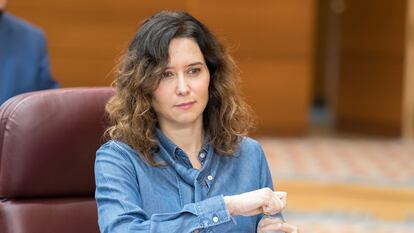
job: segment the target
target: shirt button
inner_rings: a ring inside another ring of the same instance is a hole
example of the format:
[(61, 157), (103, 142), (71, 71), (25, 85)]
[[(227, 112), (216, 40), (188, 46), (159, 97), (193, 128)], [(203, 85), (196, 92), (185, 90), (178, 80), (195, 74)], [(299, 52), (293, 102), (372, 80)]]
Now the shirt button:
[(212, 181), (213, 180), (213, 176), (209, 175), (208, 177), (207, 175), (207, 179), (210, 181)]
[(205, 154), (204, 153), (200, 153), (200, 155), (199, 155), (201, 159), (204, 159), (205, 158)]
[(216, 215), (215, 217), (212, 218), (214, 219), (212, 219), (214, 223), (216, 223), (220, 220), (219, 219)]

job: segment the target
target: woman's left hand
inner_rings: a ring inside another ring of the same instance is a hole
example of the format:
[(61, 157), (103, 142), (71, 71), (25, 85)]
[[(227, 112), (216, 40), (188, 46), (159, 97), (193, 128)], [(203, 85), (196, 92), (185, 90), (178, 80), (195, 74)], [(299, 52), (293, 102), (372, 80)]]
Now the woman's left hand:
[(266, 218), (261, 221), (259, 227), (258, 225), (257, 233), (263, 233), (277, 231), (282, 231), (288, 233), (299, 233), (299, 231), (297, 227), (292, 225), (285, 222), (281, 222), (280, 219), (278, 219)]

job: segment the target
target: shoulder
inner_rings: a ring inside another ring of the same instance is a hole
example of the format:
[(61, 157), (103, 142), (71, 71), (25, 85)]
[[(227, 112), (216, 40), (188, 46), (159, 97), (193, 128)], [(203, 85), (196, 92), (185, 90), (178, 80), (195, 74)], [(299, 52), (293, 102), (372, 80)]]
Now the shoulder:
[(123, 141), (114, 140), (110, 139), (112, 140), (108, 140), (106, 143), (102, 144), (98, 150), (103, 150), (107, 149), (114, 150), (122, 152), (129, 152), (134, 151), (128, 144), (121, 142)]
[(258, 159), (260, 160), (264, 157), (264, 153), (261, 144), (257, 141), (256, 140), (249, 137), (245, 137), (241, 140), (240, 144), (239, 149), (235, 154), (236, 157), (241, 157), (239, 156), (246, 157), (256, 160)]
[(256, 140), (249, 137), (243, 137), (243, 138), (240, 143), (240, 150), (247, 150), (251, 151), (252, 150), (261, 151), (262, 149), (262, 147), (260, 143)]
[(31, 39), (34, 37), (44, 40), (44, 34), (42, 30), (36, 26), (20, 18), (6, 12), (5, 12), (3, 16), (4, 23), (8, 26), (10, 31), (11, 30), (13, 34), (17, 34), (30, 35)]
[(125, 159), (129, 160), (132, 156), (136, 156), (137, 155), (135, 151), (128, 145), (120, 141), (114, 140), (110, 140), (105, 143), (101, 145), (99, 149), (96, 152), (96, 156), (97, 160), (104, 158), (102, 157), (108, 158), (121, 159)]
[(123, 143), (118, 141), (110, 140), (102, 145), (96, 152), (96, 156), (94, 166), (94, 170), (96, 182), (99, 183), (104, 181), (107, 182), (113, 182), (113, 179), (111, 177), (117, 176), (118, 178), (122, 177), (122, 179), (128, 180), (133, 179), (137, 176), (136, 163), (134, 163), (133, 153), (127, 149), (127, 145)]
[[(113, 162), (117, 161), (120, 162), (127, 162), (136, 166), (142, 166), (146, 167), (150, 166), (144, 158), (142, 154), (129, 145), (121, 141), (117, 140), (110, 140), (105, 143), (101, 145), (99, 149), (96, 152), (96, 162), (103, 160), (110, 160)], [(159, 158), (155, 152), (155, 162), (162, 162), (162, 159)]]
[(249, 137), (243, 137), (241, 141), (241, 142), (240, 146), (242, 147), (257, 148), (255, 149), (260, 148), (261, 148), (261, 147), (260, 143), (256, 140)]

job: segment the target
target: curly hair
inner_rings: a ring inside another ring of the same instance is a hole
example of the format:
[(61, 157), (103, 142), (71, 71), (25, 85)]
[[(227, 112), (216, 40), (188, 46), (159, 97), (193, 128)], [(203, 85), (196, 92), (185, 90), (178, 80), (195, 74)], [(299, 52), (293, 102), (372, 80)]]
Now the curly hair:
[(152, 94), (158, 85), (163, 71), (168, 63), (169, 56), (168, 52), (170, 41), (175, 38), (190, 38), (196, 41), (204, 57), (210, 73), (209, 96), (208, 102), (203, 114), (203, 126), (209, 137), (209, 142), (213, 147), (216, 153), (222, 155), (232, 155), (237, 150), (240, 140), (246, 135), (253, 125), (250, 108), (241, 97), (238, 86), (239, 78), (238, 68), (229, 54), (216, 38), (202, 23), (186, 12), (161, 11), (145, 20), (138, 30), (128, 48), (118, 62), (115, 81), (111, 84), (115, 89), (115, 94), (106, 105), (106, 109), (109, 119), (109, 127), (105, 132), (105, 136), (110, 139), (122, 141), (130, 146), (152, 166), (158, 166), (153, 157), (153, 153), (157, 152), (159, 143), (155, 133), (158, 123), (156, 114), (152, 106)]

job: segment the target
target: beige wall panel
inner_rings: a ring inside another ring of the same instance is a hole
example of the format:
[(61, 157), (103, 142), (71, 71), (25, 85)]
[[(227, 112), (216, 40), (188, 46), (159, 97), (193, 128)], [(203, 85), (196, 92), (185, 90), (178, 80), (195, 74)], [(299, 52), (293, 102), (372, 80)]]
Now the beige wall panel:
[(390, 1), (378, 1), (370, 0), (364, 1), (348, 0), (345, 12), (341, 15), (340, 64), (340, 72), (338, 84), (336, 118), (337, 128), (344, 130), (387, 135), (401, 135), (403, 75), (404, 66), (405, 10), (406, 0)]
[(234, 49), (239, 54), (269, 55), (274, 56), (281, 53), (285, 56), (300, 56), (304, 54), (310, 54), (313, 50), (314, 10), (314, 0), (304, 0), (276, 1), (272, 0), (264, 1), (239, 1), (233, 0), (225, 1), (214, 0), (210, 1), (199, 1), (191, 8), (195, 15), (208, 25), (215, 32), (224, 38)]
[(307, 124), (307, 118), (309, 107), (309, 88), (310, 82), (309, 73), (311, 69), (309, 63), (306, 59), (300, 60), (272, 59), (257, 59), (253, 60), (240, 60), (242, 82), (242, 86), (248, 103), (252, 106), (256, 116), (258, 124), (257, 133), (269, 135), (301, 135), (305, 133)]
[(407, 10), (406, 36), (406, 40), (405, 44), (406, 46), (405, 55), (404, 88), (403, 115), (403, 134), (405, 138), (414, 138), (414, 65), (413, 67), (414, 61), (414, 0), (409, 0)]

